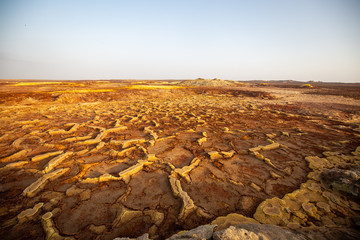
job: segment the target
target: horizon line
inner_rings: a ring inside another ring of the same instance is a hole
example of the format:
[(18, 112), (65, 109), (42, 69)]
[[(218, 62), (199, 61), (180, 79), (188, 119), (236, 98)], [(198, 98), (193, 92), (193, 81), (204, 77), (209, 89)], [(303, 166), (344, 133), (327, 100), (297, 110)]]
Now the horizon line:
[[(38, 78), (0, 78), (0, 81), (176, 81), (195, 80), (200, 78), (194, 78), (180, 79), (172, 78), (150, 79), (144, 79), (138, 78), (140, 79), (132, 78), (117, 78), (101, 79), (103, 78), (97, 79), (60, 79), (42, 78), (36, 79)], [(323, 83), (333, 83), (354, 84), (360, 84), (360, 82), (343, 82), (339, 81), (335, 82), (331, 82), (311, 80), (305, 80), (283, 79), (241, 79), (234, 80), (232, 79), (223, 79), (215, 78), (221, 80), (240, 81), (238, 82), (245, 81), (276, 81), (283, 82), (287, 81), (294, 82), (302, 82)], [(202, 78), (205, 79), (210, 79), (208, 78)]]

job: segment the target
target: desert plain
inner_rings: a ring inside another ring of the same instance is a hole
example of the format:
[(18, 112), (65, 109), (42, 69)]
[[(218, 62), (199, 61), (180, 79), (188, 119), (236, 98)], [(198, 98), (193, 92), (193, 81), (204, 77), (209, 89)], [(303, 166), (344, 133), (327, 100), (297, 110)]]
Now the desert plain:
[[(301, 239), (358, 239), (360, 222), (360, 84), (304, 83), (289, 81), (259, 81), (241, 82), (197, 79), (181, 81), (170, 80), (154, 81), (119, 80), (95, 81), (46, 81), (4, 80), (0, 82), (0, 239), (117, 239), (121, 238), (162, 239), (230, 239), (226, 234), (254, 233), (265, 239), (274, 239), (271, 234)], [(255, 230), (270, 225), (270, 230)]]

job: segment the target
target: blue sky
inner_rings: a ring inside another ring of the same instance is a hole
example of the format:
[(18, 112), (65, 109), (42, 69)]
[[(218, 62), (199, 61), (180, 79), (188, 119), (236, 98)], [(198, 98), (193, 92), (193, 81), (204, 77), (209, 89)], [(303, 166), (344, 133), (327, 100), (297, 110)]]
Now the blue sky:
[(186, 79), (201, 77), (240, 80), (263, 79), (282, 79), (351, 82), (360, 82), (360, 1), (356, 0), (171, 0), (164, 1), (138, 0), (95, 0), (0, 0), (0, 78), (53, 79)]

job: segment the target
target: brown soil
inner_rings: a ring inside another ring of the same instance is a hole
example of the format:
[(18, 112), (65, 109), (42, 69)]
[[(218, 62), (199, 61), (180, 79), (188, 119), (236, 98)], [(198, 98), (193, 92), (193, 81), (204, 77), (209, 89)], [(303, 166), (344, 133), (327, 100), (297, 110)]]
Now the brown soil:
[[(300, 184), (306, 181), (309, 170), (305, 157), (320, 154), (325, 151), (341, 151), (348, 155), (360, 144), (360, 140), (357, 130), (360, 123), (360, 109), (359, 92), (352, 99), (334, 95), (346, 95), (344, 88), (323, 88), (317, 85), (316, 89), (288, 88), (281, 86), (259, 86), (252, 84), (229, 87), (198, 87), (172, 88), (175, 84), (167, 82), (151, 82), (141, 83), (122, 81), (101, 81), (63, 82), (52, 84), (39, 82), (33, 85), (15, 85), (22, 82), (9, 81), (0, 83), (0, 203), (1, 239), (43, 239), (46, 234), (40, 218), (47, 212), (52, 212), (54, 228), (61, 236), (79, 239), (110, 239), (127, 236), (136, 237), (150, 231), (150, 237), (164, 239), (180, 230), (189, 229), (210, 222), (217, 217), (234, 212), (252, 216), (260, 202), (272, 197), (280, 197), (299, 188)], [(37, 155), (60, 150), (74, 153), (55, 166), (53, 171), (62, 168), (70, 168), (67, 172), (54, 180), (50, 180), (32, 197), (22, 195), (24, 190), (43, 175), (44, 168), (56, 155), (37, 161), (30, 160)], [(168, 177), (173, 175), (180, 181), (182, 189), (191, 198), (197, 210), (186, 215), (186, 220), (179, 217), (183, 207), (183, 200), (175, 195)], [(86, 180), (110, 174), (113, 178), (153, 154), (158, 158), (125, 180), (109, 180), (92, 183)], [(264, 146), (279, 142), (279, 147), (269, 150), (260, 150), (261, 155), (270, 160), (274, 167), (255, 156), (248, 150), (260, 145)], [(21, 220), (17, 216), (23, 211), (32, 207), (39, 202), (45, 203), (34, 215)], [(103, 131), (126, 125), (124, 130), (109, 133), (98, 142), (91, 144), (82, 144), (89, 139), (95, 139)], [(174, 174), (175, 170), (191, 165), (194, 158), (200, 159), (200, 163), (183, 176)], [(115, 141), (146, 139), (124, 147)], [(21, 166), (9, 167), (5, 166), (25, 160)], [(158, 136), (154, 138), (146, 132), (147, 127)], [(73, 123), (81, 124), (72, 132)], [(218, 157), (212, 157), (211, 152), (217, 152)], [(52, 133), (59, 130), (65, 130), (56, 135)], [(203, 137), (207, 139), (201, 143), (197, 142)], [(22, 150), (26, 150), (23, 154), (15, 155)], [(124, 154), (113, 154), (126, 150)]]

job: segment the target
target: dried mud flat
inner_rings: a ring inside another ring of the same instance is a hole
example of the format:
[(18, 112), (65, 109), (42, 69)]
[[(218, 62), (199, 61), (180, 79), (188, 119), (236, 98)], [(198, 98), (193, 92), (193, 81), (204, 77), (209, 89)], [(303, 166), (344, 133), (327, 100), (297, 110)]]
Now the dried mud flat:
[(273, 224), (298, 231), (312, 227), (343, 227), (353, 232), (360, 225), (359, 221), (360, 100), (338, 96), (317, 94), (327, 86), (319, 86), (315, 89), (287, 88), (254, 84), (220, 87), (183, 86), (176, 82), (85, 81), (41, 82), (2, 81), (0, 87), (1, 104), (0, 109), (0, 203), (1, 239), (113, 239), (119, 237), (138, 237), (146, 233), (153, 239), (165, 239), (182, 230), (187, 230), (210, 223), (218, 225), (213, 231), (225, 229), (232, 225), (247, 223)]

